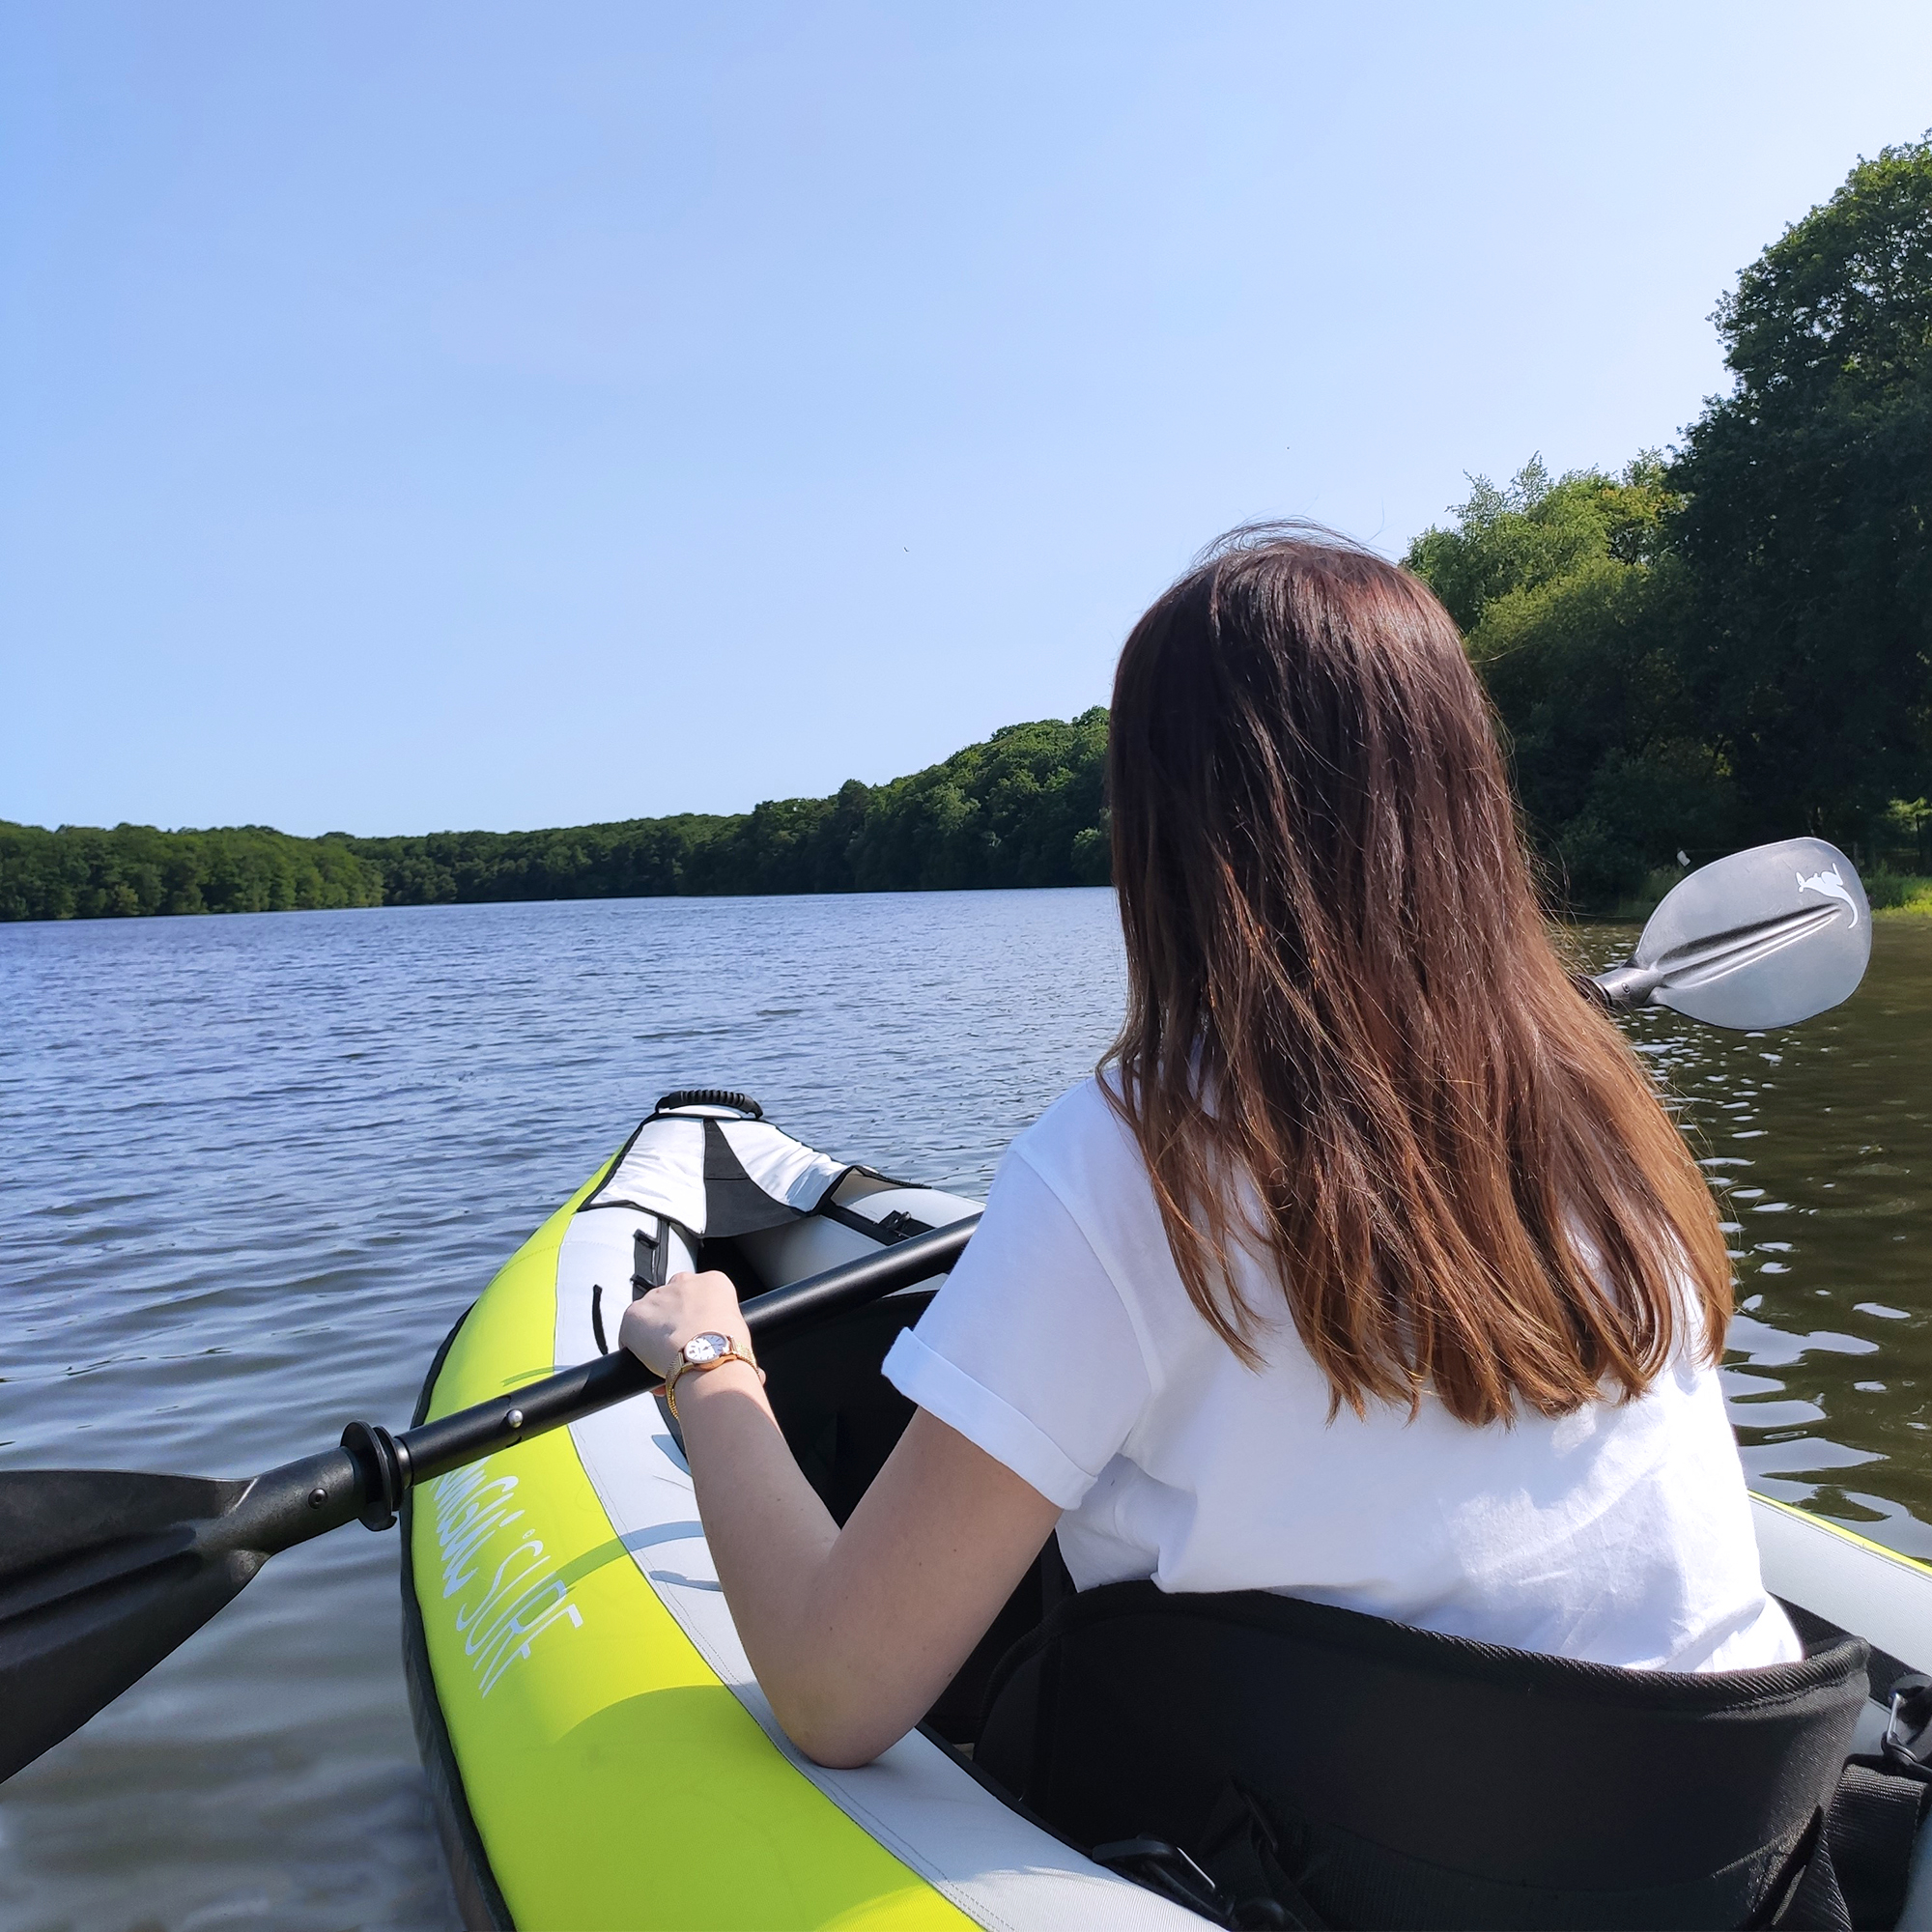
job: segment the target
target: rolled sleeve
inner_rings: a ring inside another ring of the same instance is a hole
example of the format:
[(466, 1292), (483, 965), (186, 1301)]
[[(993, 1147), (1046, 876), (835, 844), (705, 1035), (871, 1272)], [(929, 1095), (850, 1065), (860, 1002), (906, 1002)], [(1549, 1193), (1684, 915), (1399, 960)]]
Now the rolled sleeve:
[(883, 1363), (883, 1373), (902, 1394), (986, 1452), (1065, 1511), (1078, 1506), (1099, 1473), (1081, 1468), (1034, 1422), (924, 1344), (913, 1330), (905, 1330), (896, 1339)]
[(1063, 1510), (1077, 1508), (1116, 1454), (1151, 1397), (1151, 1386), (1136, 1333), (1118, 1290), (1056, 1194), (1017, 1149), (1003, 1165), (974, 1239), (916, 1327), (901, 1334), (885, 1360), (884, 1373), (900, 1392), (996, 1459)]

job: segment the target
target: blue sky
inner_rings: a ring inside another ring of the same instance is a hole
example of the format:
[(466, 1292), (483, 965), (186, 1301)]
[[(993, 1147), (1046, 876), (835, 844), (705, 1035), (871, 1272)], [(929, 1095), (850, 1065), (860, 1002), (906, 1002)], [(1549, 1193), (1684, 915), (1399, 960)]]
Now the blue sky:
[(1203, 541), (1243, 518), (1307, 514), (1396, 553), (1483, 472), (1609, 464), (1672, 439), (1723, 379), (1709, 314), (1739, 268), (1867, 155), (1932, 124), (1932, 9), (1910, 5), (855, 6), (88, 4), (14, 0), (0, 14), (0, 815), (34, 822), (271, 823), (298, 833), (530, 826), (750, 804), (912, 771), (999, 724), (1101, 702), (1124, 628)]

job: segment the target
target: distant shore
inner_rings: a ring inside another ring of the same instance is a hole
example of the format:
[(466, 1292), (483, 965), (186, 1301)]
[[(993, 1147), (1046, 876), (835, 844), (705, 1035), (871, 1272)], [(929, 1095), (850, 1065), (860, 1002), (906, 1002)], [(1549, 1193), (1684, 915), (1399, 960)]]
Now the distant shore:
[(0, 821), (0, 922), (589, 898), (751, 895), (1107, 884), (1108, 836), (1102, 800), (1107, 713), (1097, 706), (1073, 720), (1012, 724), (922, 771), (873, 787), (852, 780), (827, 798), (766, 801), (745, 814), (686, 814), (526, 832), (458, 832), (381, 838), (331, 833), (304, 839), (264, 826), (167, 832), (144, 826), (36, 828)]

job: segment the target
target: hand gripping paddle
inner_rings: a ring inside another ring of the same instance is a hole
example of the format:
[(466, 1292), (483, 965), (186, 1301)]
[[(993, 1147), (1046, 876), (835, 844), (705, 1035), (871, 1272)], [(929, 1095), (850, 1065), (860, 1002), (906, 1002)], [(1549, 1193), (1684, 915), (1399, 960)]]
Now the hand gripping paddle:
[[(56, 1744), (146, 1673), (234, 1597), (272, 1554), (355, 1520), (384, 1530), (412, 1487), (648, 1390), (655, 1379), (634, 1356), (622, 1351), (557, 1373), (497, 1399), (393, 1436), (381, 1427), (352, 1422), (339, 1446), (242, 1482), (83, 1469), (0, 1472), (0, 1779)], [(1755, 1029), (1795, 1023), (1845, 999), (1859, 982), (1869, 952), (1870, 915), (1850, 862), (1819, 839), (1797, 839), (1726, 858), (1684, 879), (1656, 910), (1631, 961), (1583, 984), (1614, 1009), (1662, 1004), (1717, 1026)], [(977, 1215), (744, 1303), (753, 1335), (762, 1341), (947, 1271), (965, 1248)]]

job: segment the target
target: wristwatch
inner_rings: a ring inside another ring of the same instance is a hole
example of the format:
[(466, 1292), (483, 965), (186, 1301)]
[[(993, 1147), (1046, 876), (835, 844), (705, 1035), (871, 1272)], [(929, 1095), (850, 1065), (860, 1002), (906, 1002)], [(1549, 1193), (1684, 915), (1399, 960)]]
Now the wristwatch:
[(687, 1372), (704, 1372), (730, 1361), (741, 1361), (753, 1368), (762, 1383), (766, 1375), (749, 1351), (740, 1350), (732, 1339), (719, 1332), (707, 1331), (690, 1338), (680, 1350), (675, 1364), (665, 1380), (664, 1393), (672, 1417), (679, 1420), (675, 1398), (676, 1384)]

